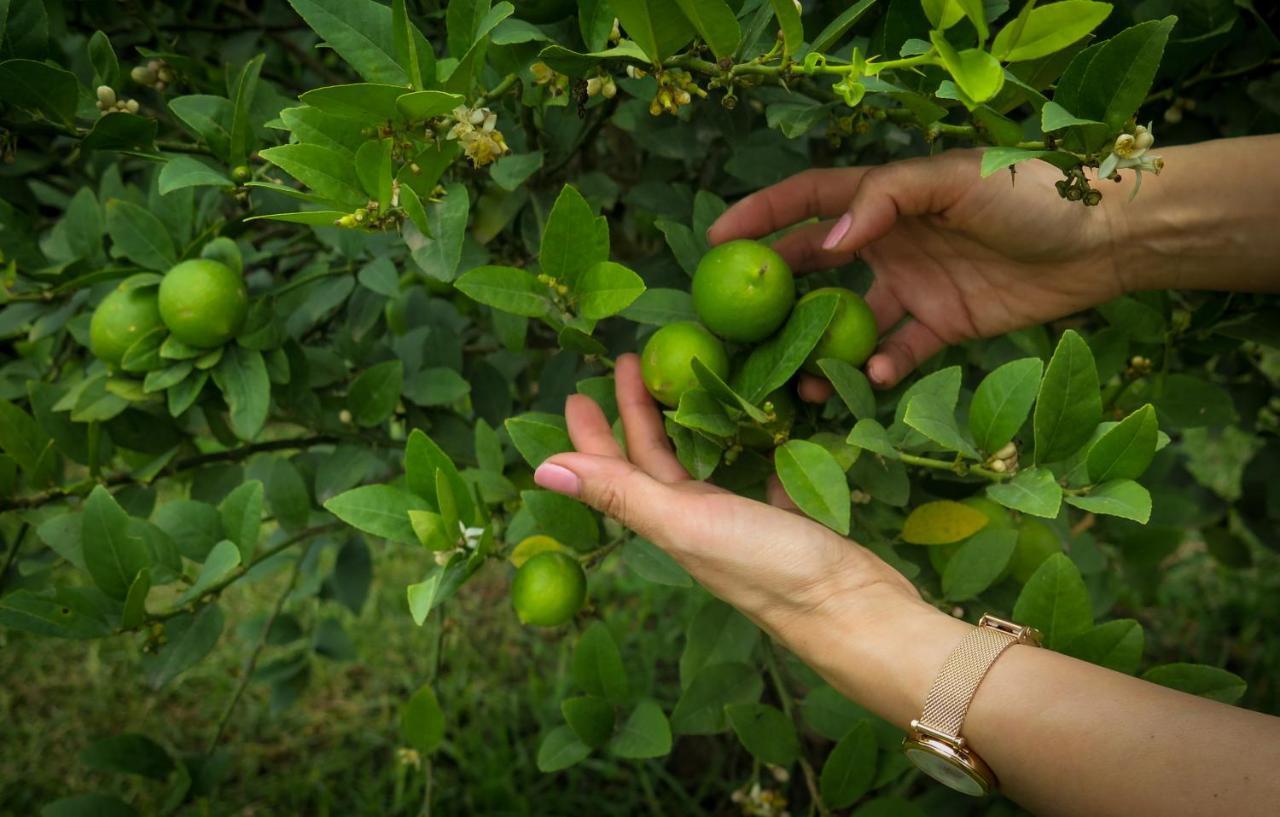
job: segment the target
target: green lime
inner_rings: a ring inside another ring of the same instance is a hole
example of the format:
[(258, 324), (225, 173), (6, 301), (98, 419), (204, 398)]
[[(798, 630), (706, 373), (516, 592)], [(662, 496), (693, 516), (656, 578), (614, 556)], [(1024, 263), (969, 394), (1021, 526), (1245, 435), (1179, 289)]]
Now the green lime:
[(511, 589), (512, 602), (518, 617), (524, 624), (548, 627), (559, 626), (569, 621), (583, 607), (586, 591), (586, 576), (578, 560), (561, 551), (549, 550), (537, 554), (527, 559), (517, 571)]
[(729, 366), (728, 356), (722, 343), (703, 326), (694, 322), (678, 322), (663, 326), (652, 335), (644, 347), (641, 357), (642, 379), (652, 395), (665, 405), (675, 408), (684, 392), (700, 385), (692, 368), (692, 359), (697, 358), (710, 370), (722, 378), (727, 377)]
[[(960, 500), (961, 503), (982, 512), (989, 520), (982, 530), (994, 528), (1012, 528), (1014, 524), (1012, 517), (1007, 509), (987, 497), (975, 495)], [(963, 542), (930, 547), (928, 551), (931, 563), (940, 576), (944, 571), (946, 566), (957, 550), (962, 546)], [(1000, 579), (1011, 571), (1007, 567)]]
[(152, 286), (128, 288), (118, 287), (105, 297), (95, 310), (90, 321), (90, 348), (93, 354), (101, 360), (113, 366), (118, 366), (129, 347), (139, 338), (162, 326), (161, 317), (157, 304), (156, 288)]
[(804, 370), (817, 375), (822, 374), (817, 361), (826, 358), (839, 359), (857, 367), (864, 363), (874, 350), (879, 340), (875, 317), (861, 296), (847, 289), (836, 287), (825, 287), (810, 291), (800, 299), (800, 304), (825, 293), (835, 293), (840, 296), (836, 312), (823, 336), (804, 364)]
[(743, 239), (728, 242), (712, 249), (701, 258), (693, 278), (692, 291), (694, 306), (700, 320), (716, 335), (735, 342), (750, 343), (762, 340), (775, 332), (785, 321), (795, 301), (795, 288), (792, 272), (784, 259), (768, 246), (752, 240)]
[(1062, 545), (1056, 533), (1046, 524), (1036, 519), (1024, 518), (1019, 527), (1017, 545), (1010, 563), (1009, 573), (1019, 582), (1025, 584), (1040, 565), (1051, 556), (1062, 551)]
[(760, 425), (748, 419), (742, 423), (739, 433), (739, 442), (746, 447), (760, 450), (774, 448), (788, 435), (796, 415), (796, 403), (785, 385), (767, 395), (761, 406), (766, 413), (772, 413), (773, 419), (767, 423)]
[(218, 347), (234, 337), (243, 325), (248, 309), (247, 291), (240, 275), (222, 263), (207, 259), (194, 259), (179, 263), (167, 273), (160, 284), (158, 300), (160, 315), (174, 337), (189, 346), (205, 349)]

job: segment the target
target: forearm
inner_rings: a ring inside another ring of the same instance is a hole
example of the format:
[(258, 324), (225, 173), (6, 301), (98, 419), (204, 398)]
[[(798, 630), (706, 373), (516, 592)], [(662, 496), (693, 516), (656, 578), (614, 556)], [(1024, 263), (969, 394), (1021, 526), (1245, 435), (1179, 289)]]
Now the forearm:
[[(1015, 646), (998, 659), (977, 691), (963, 730), (974, 750), (992, 766), (1005, 792), (1038, 815), (1118, 815), (1246, 815), (1271, 813), (1280, 797), (1280, 784), (1273, 771), (1280, 761), (1280, 720), (1160, 687), (1046, 650)], [(805, 626), (788, 626), (783, 639), (837, 689), (904, 729), (921, 712), (926, 693), (943, 661), (971, 626), (915, 602), (890, 602), (894, 611), (868, 621), (867, 607), (830, 605)]]
[(1157, 179), (1147, 175), (1137, 196), (1129, 200), (1135, 176), (1124, 170), (1121, 185), (1099, 182), (1104, 193), (1103, 206), (1112, 222), (1118, 266), (1129, 290), (1174, 288), (1235, 291), (1280, 291), (1280, 136), (1273, 135), (1221, 140), (1151, 151), (1165, 158), (1165, 168)]

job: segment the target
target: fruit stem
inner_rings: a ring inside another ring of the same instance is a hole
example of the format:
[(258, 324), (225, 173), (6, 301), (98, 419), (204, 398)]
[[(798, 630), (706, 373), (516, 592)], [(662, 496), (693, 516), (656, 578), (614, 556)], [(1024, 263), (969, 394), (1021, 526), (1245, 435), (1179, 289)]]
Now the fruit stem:
[(980, 476), (995, 482), (1004, 481), (1010, 475), (1000, 473), (976, 464), (967, 464), (962, 461), (949, 461), (915, 455), (904, 452), (898, 452), (899, 459), (906, 464), (952, 472), (961, 475), (971, 474)]

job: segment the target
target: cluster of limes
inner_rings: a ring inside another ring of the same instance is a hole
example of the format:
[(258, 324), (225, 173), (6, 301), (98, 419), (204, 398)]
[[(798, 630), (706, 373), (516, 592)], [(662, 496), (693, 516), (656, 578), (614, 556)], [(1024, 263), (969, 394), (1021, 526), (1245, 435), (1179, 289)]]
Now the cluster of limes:
[[(784, 326), (795, 305), (828, 294), (838, 297), (836, 313), (803, 367), (812, 374), (821, 374), (817, 361), (835, 358), (859, 367), (876, 347), (878, 336), (874, 314), (858, 294), (840, 287), (826, 287), (812, 290), (797, 301), (793, 273), (784, 259), (767, 245), (747, 239), (720, 244), (702, 257), (692, 279), (692, 299), (699, 322), (686, 321), (664, 325), (651, 336), (642, 352), (642, 375), (649, 392), (663, 404), (675, 408), (686, 391), (701, 385), (691, 363), (695, 359), (723, 380), (729, 376), (730, 355), (723, 341), (749, 346), (769, 339)], [(775, 416), (765, 428), (744, 428), (747, 437), (763, 433), (768, 439), (788, 430), (795, 407), (786, 389), (780, 389), (765, 398)], [(742, 443), (752, 445), (750, 438)]]
[(517, 569), (510, 593), (513, 606), (520, 621), (525, 624), (543, 627), (556, 627), (566, 623), (583, 607), (586, 595), (586, 576), (580, 561), (571, 554), (554, 538), (543, 535), (535, 535), (524, 540), (514, 548), (509, 559)]
[(130, 348), (142, 338), (163, 329), (173, 338), (193, 349), (210, 350), (221, 346), (237, 334), (243, 326), (248, 307), (247, 291), (240, 275), (225, 264), (209, 259), (193, 259), (177, 264), (166, 273), (157, 286), (153, 284), (134, 285), (126, 281), (104, 298), (93, 313), (90, 324), (90, 348), (94, 355), (114, 368), (119, 367)]

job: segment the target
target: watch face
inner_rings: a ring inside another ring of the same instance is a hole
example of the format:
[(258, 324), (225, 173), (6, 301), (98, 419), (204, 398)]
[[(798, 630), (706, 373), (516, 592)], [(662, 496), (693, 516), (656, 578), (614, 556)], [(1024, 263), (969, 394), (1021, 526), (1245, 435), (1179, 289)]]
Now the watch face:
[(976, 771), (971, 770), (960, 761), (945, 757), (917, 744), (905, 746), (904, 751), (910, 761), (922, 771), (939, 782), (961, 793), (972, 796), (984, 796), (988, 791), (987, 782), (981, 779)]

